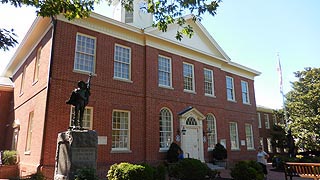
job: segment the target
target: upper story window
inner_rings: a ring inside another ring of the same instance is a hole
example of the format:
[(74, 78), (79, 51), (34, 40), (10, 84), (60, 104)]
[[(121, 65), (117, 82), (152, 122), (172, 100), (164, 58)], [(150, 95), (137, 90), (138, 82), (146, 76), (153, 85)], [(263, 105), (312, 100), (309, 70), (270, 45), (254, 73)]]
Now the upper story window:
[(208, 69), (204, 69), (204, 85), (205, 95), (209, 95), (213, 96), (214, 94), (214, 88), (213, 75), (213, 71)]
[(39, 75), (40, 62), (42, 47), (39, 47), (37, 51), (37, 53), (35, 63), (34, 74), (33, 78), (33, 82), (34, 82), (38, 81)]
[(187, 63), (183, 63), (183, 68), (184, 84), (184, 90), (189, 91), (195, 92), (193, 91), (195, 91), (194, 82), (194, 66), (191, 64)]
[(130, 127), (130, 112), (126, 111), (116, 110), (113, 111), (112, 120), (112, 150), (130, 150), (130, 131), (129, 133)]
[(226, 76), (226, 84), (227, 96), (227, 100), (234, 101), (235, 101), (235, 97), (234, 86), (234, 81), (232, 77)]
[[(83, 114), (82, 127), (85, 129), (90, 129), (90, 130), (92, 129), (93, 119), (93, 108), (91, 107), (85, 107), (84, 113)], [(70, 126), (72, 125), (71, 121), (72, 121), (75, 111), (75, 107), (73, 105), (71, 108), (70, 122)]]
[(168, 150), (170, 146), (173, 141), (173, 129), (172, 125), (173, 121), (172, 118), (172, 113), (166, 108), (162, 108), (164, 109), (161, 109), (159, 118), (160, 128), (160, 149), (163, 150)]
[(257, 115), (258, 119), (258, 128), (262, 128), (261, 117), (261, 115), (258, 111)]
[(171, 63), (171, 59), (163, 56), (158, 56), (158, 80), (159, 86), (172, 87), (172, 72)]
[(74, 64), (74, 70), (86, 72), (90, 73), (94, 73), (95, 63), (96, 42), (96, 38), (86, 35), (78, 33), (76, 39), (76, 48)]
[(242, 96), (242, 102), (245, 104), (249, 104), (250, 102), (249, 97), (248, 82), (244, 81), (241, 81)]
[(20, 91), (20, 95), (22, 95), (24, 90), (25, 83), (25, 79), (27, 67), (27, 65), (25, 65), (21, 76)]
[(129, 11), (125, 10), (125, 23), (133, 23), (133, 14), (134, 12), (133, 11)]
[(208, 149), (212, 150), (213, 148), (214, 150), (216, 143), (217, 145), (217, 141), (216, 126), (216, 120), (214, 116), (210, 114), (209, 113), (206, 117), (207, 123), (207, 133), (208, 145)]
[(270, 129), (270, 124), (269, 115), (268, 114), (264, 114), (265, 118), (265, 127), (266, 129)]
[(238, 150), (239, 148), (239, 141), (238, 132), (237, 123), (235, 122), (230, 122), (230, 137), (231, 149), (234, 150)]
[(131, 49), (128, 47), (123, 46), (119, 45), (115, 45), (114, 56), (114, 78), (126, 80), (131, 80)]

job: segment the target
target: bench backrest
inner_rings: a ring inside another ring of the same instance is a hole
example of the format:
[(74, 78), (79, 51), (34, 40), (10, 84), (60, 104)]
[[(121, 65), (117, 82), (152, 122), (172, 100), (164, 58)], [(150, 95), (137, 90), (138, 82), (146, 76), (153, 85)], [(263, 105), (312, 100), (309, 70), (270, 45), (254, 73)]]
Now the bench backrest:
[(285, 171), (286, 175), (293, 176), (299, 175), (301, 177), (313, 177), (320, 178), (320, 163), (290, 163), (288, 162), (284, 164), (285, 168)]

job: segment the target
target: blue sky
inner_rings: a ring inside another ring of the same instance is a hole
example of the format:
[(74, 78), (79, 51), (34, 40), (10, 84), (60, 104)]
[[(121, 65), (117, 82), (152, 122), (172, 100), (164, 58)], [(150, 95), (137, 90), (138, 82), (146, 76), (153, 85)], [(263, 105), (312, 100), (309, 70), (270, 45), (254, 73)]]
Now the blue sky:
[[(257, 104), (272, 108), (282, 108), (282, 97), (279, 89), (279, 77), (276, 70), (277, 66), (277, 52), (279, 54), (282, 67), (284, 92), (286, 93), (291, 90), (291, 86), (290, 82), (298, 80), (294, 76), (293, 72), (302, 70), (306, 67), (320, 67), (320, 29), (320, 0), (314, 0), (299, 1), (295, 0), (244, 0), (238, 1), (228, 0), (224, 0), (220, 5), (216, 15), (213, 17), (206, 15), (201, 22), (212, 36), (231, 59), (232, 61), (256, 70), (263, 74), (255, 78), (255, 94)], [(31, 25), (36, 15), (33, 8), (14, 8), (13, 6), (0, 4), (0, 28), (14, 28), (19, 37), (18, 40), (21, 41)], [(13, 55), (16, 48), (7, 53), (0, 51), (0, 74)], [(101, 13), (104, 8), (109, 9), (105, 7), (96, 10)]]

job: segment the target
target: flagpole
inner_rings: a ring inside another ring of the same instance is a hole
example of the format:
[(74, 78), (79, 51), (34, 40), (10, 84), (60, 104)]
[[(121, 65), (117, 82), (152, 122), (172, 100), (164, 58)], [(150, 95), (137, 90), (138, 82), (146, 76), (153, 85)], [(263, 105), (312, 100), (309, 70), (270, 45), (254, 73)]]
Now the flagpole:
[(277, 70), (279, 74), (279, 80), (280, 88), (280, 92), (282, 96), (282, 102), (284, 113), (285, 126), (285, 130), (288, 131), (288, 122), (287, 113), (285, 105), (285, 96), (283, 90), (283, 86), (282, 71), (280, 60), (279, 52), (277, 53), (278, 65)]

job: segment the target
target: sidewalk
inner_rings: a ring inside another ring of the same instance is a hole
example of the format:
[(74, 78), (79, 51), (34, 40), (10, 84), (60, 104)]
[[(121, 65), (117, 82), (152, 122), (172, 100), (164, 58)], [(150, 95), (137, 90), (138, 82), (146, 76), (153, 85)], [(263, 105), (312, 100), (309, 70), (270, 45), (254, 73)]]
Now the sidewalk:
[[(268, 163), (267, 167), (268, 169), (268, 174), (267, 179), (270, 180), (284, 180), (285, 178), (284, 172), (282, 172), (272, 171), (273, 167), (272, 167), (271, 163)], [(220, 170), (220, 176), (223, 178), (228, 178), (232, 179), (232, 177), (230, 175), (230, 169), (218, 169), (219, 172)], [(307, 178), (295, 177), (291, 178), (294, 180), (305, 180), (309, 178)]]

